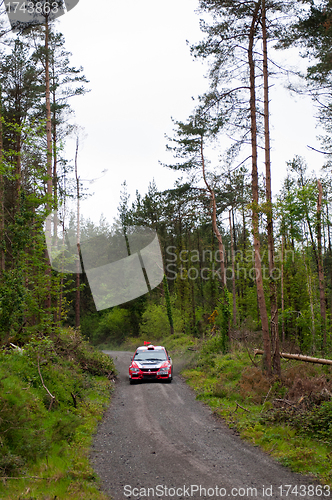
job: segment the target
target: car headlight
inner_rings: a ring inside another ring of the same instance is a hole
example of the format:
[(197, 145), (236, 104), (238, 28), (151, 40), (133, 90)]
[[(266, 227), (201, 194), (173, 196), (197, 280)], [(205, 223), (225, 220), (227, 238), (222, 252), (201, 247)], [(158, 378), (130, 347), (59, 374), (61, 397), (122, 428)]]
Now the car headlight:
[(171, 367), (164, 367), (159, 369), (159, 373), (168, 373), (168, 372), (170, 368)]
[(135, 373), (139, 372), (140, 371), (139, 368), (130, 368), (130, 372)]

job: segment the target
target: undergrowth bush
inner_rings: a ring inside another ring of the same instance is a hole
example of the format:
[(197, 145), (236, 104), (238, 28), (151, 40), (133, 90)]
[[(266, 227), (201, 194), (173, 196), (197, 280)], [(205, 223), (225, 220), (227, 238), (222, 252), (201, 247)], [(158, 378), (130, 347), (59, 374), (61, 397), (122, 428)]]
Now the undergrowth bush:
[(57, 353), (67, 360), (74, 360), (84, 371), (93, 375), (106, 376), (112, 379), (116, 371), (113, 360), (107, 355), (95, 349), (84, 339), (79, 331), (69, 328), (62, 331), (54, 340), (54, 347)]
[(142, 316), (140, 327), (140, 336), (146, 337), (150, 341), (154, 340), (159, 339), (168, 334), (170, 330), (169, 319), (168, 319), (166, 306), (158, 304), (148, 304), (148, 305)]
[(95, 345), (106, 343), (121, 344), (131, 332), (132, 328), (131, 314), (129, 310), (119, 307), (115, 307), (104, 313), (97, 321), (85, 319), (85, 323), (83, 325), (84, 331), (84, 335), (89, 338), (91, 342)]
[(249, 355), (246, 350), (232, 346), (232, 351), (224, 355), (218, 351), (218, 341), (213, 336), (204, 345), (201, 351), (197, 352), (194, 361), (182, 372), (195, 391), (198, 399), (209, 405), (214, 412), (225, 420), (231, 428), (236, 429), (242, 437), (261, 447), (282, 463), (297, 472), (314, 474), (324, 484), (332, 484), (331, 457), (332, 431), (332, 367), (307, 364), (282, 360), (282, 376), (269, 378)]
[(223, 352), (224, 346), (224, 340), (222, 336), (218, 334), (212, 337), (208, 338), (204, 344), (203, 344), (201, 352), (202, 356), (214, 354), (219, 354), (217, 353)]
[(35, 338), (21, 350), (5, 350), (0, 353), (0, 475), (9, 475), (48, 455), (54, 446), (62, 442), (70, 443), (81, 423), (82, 411), (93, 411), (93, 403), (89, 396), (95, 387), (96, 382), (93, 377), (102, 375), (111, 378), (115, 375), (113, 361), (107, 356), (94, 350), (82, 338), (79, 332), (69, 330), (63, 331), (53, 338)]

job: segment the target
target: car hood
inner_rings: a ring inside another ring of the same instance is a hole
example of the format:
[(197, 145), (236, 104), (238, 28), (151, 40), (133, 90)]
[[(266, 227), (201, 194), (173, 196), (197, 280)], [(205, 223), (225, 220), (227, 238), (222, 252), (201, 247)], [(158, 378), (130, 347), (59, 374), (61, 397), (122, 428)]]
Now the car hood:
[(152, 362), (146, 361), (138, 362), (140, 361), (135, 361), (135, 362), (139, 368), (145, 368), (154, 369), (158, 368), (159, 369), (165, 362), (166, 361)]

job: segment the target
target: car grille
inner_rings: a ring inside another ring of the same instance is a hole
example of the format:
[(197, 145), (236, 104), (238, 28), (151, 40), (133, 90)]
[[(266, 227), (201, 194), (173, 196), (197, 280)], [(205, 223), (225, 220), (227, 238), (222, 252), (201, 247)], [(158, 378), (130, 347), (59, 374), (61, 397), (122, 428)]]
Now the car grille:
[(143, 373), (146, 372), (157, 373), (158, 369), (159, 368), (141, 368), (141, 370)]
[(156, 377), (156, 372), (153, 372), (149, 373), (143, 373), (143, 379), (149, 379), (149, 380), (157, 378)]

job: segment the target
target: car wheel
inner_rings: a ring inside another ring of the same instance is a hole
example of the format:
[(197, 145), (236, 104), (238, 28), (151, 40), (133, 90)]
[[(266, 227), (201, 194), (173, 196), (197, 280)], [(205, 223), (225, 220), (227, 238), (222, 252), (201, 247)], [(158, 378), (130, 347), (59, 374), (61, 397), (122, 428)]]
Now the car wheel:
[(133, 379), (129, 379), (130, 385), (133, 385), (137, 382), (133, 380), (131, 380)]

